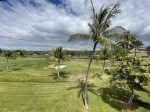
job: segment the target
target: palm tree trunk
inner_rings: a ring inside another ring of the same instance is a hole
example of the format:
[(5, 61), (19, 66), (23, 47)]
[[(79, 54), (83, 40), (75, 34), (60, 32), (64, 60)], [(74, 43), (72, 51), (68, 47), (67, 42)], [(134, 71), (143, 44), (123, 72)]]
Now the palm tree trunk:
[(22, 68), (22, 57), (20, 57), (20, 68)]
[(99, 42), (95, 42), (94, 44), (92, 53), (90, 59), (89, 64), (87, 70), (85, 84), (85, 88), (84, 93), (85, 91), (84, 95), (85, 93), (84, 98), (84, 105), (86, 109), (88, 109), (88, 105), (87, 94), (87, 86), (88, 82), (89, 72), (93, 58), (97, 44)]
[(134, 90), (132, 85), (130, 81), (129, 83), (129, 87), (131, 91), (131, 94), (127, 104), (130, 108), (132, 104), (132, 102), (133, 100), (135, 95), (134, 94)]
[(135, 96), (133, 90), (132, 92), (129, 99), (127, 104), (128, 104), (129, 107), (131, 107), (134, 97)]
[(128, 45), (126, 43), (126, 54), (128, 57)]
[(58, 60), (58, 79), (60, 79), (60, 60)]
[[(82, 99), (83, 103), (86, 103), (84, 101), (84, 94), (82, 94)], [(86, 104), (84, 104), (84, 105), (85, 105)]]
[(7, 56), (6, 60), (7, 58), (7, 71), (9, 71), (9, 61)]
[(137, 48), (135, 46), (135, 55), (136, 57), (136, 52)]
[(104, 74), (105, 62), (106, 60), (104, 58), (103, 67), (103, 74), (101, 75), (105, 75)]

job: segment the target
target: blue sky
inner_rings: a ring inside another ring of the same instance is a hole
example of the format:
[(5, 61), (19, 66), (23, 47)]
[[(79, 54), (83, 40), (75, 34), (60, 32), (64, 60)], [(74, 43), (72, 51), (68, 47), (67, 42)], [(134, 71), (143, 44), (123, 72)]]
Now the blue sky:
[(48, 1), (54, 4), (57, 5), (61, 4), (61, 0), (50, 0)]
[[(79, 49), (87, 50), (92, 47), (92, 42), (86, 41), (88, 42), (84, 42), (68, 43), (67, 41), (70, 35), (78, 33), (89, 33), (88, 24), (90, 21), (90, 5), (89, 0), (5, 0), (8, 2), (0, 2), (0, 48), (5, 49), (15, 49), (38, 50), (48, 50), (54, 48), (58, 46), (62, 46), (69, 49), (76, 49), (81, 50)], [(134, 33), (138, 34), (141, 40), (144, 42), (145, 46), (150, 45), (150, 12), (149, 14), (150, 6), (150, 0), (120, 0), (121, 6), (121, 13), (113, 21), (112, 27), (117, 26), (121, 26)], [(93, 0), (95, 6), (97, 11), (103, 5), (109, 5), (118, 1), (118, 0), (103, 0)]]

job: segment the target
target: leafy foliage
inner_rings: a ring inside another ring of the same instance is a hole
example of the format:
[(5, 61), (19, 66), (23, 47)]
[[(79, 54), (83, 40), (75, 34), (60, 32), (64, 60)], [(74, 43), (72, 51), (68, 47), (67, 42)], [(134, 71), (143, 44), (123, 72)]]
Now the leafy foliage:
[(89, 40), (90, 38), (90, 36), (86, 34), (73, 34), (75, 35), (71, 35), (68, 41), (71, 42), (71, 41), (82, 40)]
[(106, 70), (106, 73), (110, 75), (112, 75), (111, 82), (112, 83), (116, 85), (121, 86), (128, 88), (133, 92), (134, 89), (140, 89), (146, 91), (150, 91), (147, 88), (147, 87), (149, 84), (150, 77), (148, 72), (147, 69), (148, 66), (143, 66), (146, 64), (143, 64), (142, 60), (136, 57), (126, 57), (121, 60), (123, 61), (119, 61), (117, 65), (113, 68), (109, 70)]
[(53, 51), (54, 55), (54, 57), (59, 61), (63, 61), (67, 59), (66, 54), (67, 51), (65, 50), (61, 47), (56, 47), (58, 48), (54, 49), (54, 53)]
[(105, 47), (106, 48), (101, 49), (100, 54), (100, 59), (106, 60), (110, 58), (111, 56), (111, 51)]
[(57, 59), (58, 65), (57, 64), (58, 68), (57, 71), (58, 69), (58, 79), (60, 79), (60, 62), (61, 62), (67, 59), (66, 54), (66, 50), (62, 50), (64, 49), (61, 47), (57, 47), (59, 48), (54, 49), (54, 57)]
[(24, 57), (25, 56), (25, 52), (22, 50), (16, 50), (15, 52), (17, 56)]
[(3, 51), (0, 47), (0, 55)]
[(7, 50), (8, 51), (4, 51), (3, 54), (4, 57), (7, 58), (15, 59), (16, 57), (15, 52)]
[(147, 45), (146, 50), (150, 52), (150, 46), (148, 46)]

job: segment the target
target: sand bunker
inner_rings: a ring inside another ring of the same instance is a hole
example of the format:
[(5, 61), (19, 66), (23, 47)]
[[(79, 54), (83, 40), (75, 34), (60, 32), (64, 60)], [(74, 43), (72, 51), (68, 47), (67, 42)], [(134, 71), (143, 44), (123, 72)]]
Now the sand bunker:
[[(47, 67), (52, 68), (53, 68), (57, 70), (58, 68), (58, 66), (56, 65), (50, 65)], [(59, 68), (62, 69), (66, 67), (66, 65), (60, 65)]]

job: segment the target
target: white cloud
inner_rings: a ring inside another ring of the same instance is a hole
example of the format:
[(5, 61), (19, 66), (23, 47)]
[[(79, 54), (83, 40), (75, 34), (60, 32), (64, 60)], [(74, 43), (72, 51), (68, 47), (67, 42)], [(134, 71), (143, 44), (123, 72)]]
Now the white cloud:
[[(7, 3), (3, 9), (2, 7), (3, 3), (0, 3), (0, 46), (2, 48), (17, 48), (36, 49), (47, 50), (57, 46), (63, 45), (65, 47), (70, 48), (70, 47), (78, 49), (89, 49), (90, 47), (89, 43), (83, 44), (82, 42), (74, 45), (67, 42), (68, 39), (71, 34), (79, 33), (81, 32), (88, 33), (88, 27), (87, 25), (90, 20), (90, 4), (89, 0), (61, 0), (63, 3), (57, 6), (44, 0), (35, 0), (37, 5), (36, 7), (29, 3), (23, 4), (20, 3), (19, 0), (11, 0), (12, 5), (11, 10)], [(144, 0), (122, 0), (121, 5), (122, 13), (118, 15), (116, 19), (114, 19), (112, 26), (120, 25), (133, 32), (137, 33), (142, 36), (144, 40), (150, 41), (150, 38), (146, 36), (150, 36), (149, 30), (150, 24), (150, 15), (148, 11), (150, 5), (150, 1)], [(107, 5), (111, 3), (110, 0), (92, 0), (97, 10), (104, 4)], [(112, 3), (116, 2), (118, 0), (113, 0)]]

